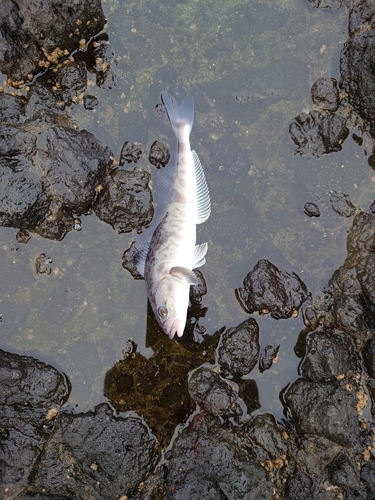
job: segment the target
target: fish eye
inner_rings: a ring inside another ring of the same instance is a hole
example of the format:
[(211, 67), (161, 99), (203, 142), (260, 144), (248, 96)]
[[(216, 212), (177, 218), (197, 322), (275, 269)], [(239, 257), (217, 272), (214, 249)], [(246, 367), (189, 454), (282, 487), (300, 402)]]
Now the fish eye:
[(158, 313), (161, 318), (166, 318), (168, 314), (168, 309), (164, 306), (160, 306), (158, 309)]

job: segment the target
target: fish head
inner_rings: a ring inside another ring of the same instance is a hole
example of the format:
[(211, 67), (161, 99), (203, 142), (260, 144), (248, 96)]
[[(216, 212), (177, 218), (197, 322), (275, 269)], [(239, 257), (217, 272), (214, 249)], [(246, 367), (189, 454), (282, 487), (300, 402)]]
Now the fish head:
[(182, 336), (185, 328), (187, 316), (187, 311), (189, 303), (189, 294), (190, 282), (180, 275), (178, 276), (173, 273), (169, 273), (160, 280), (151, 301), (150, 301), (155, 315), (160, 325), (166, 334), (172, 339), (176, 333), (178, 337)]

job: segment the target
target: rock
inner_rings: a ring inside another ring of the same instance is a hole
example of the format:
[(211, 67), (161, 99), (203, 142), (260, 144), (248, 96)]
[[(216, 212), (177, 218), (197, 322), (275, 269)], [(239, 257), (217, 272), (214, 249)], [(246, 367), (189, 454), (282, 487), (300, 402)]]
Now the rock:
[(308, 334), (306, 341), (306, 353), (300, 365), (300, 372), (302, 376), (316, 382), (320, 381), (335, 380), (339, 377), (341, 378), (346, 377), (350, 380), (355, 378), (356, 374), (360, 372), (358, 355), (356, 354), (354, 346), (350, 340), (341, 332), (334, 332), (316, 331)]
[(272, 344), (274, 345), (269, 345), (264, 347), (261, 352), (259, 358), (259, 370), (261, 373), (270, 368), (271, 368), (272, 365), (279, 352), (280, 344)]
[[(345, 44), (340, 56), (340, 88), (348, 94), (348, 101), (363, 120), (370, 123), (370, 135), (375, 138), (375, 122), (374, 118), (375, 110), (375, 102), (373, 98), (375, 91), (375, 82), (373, 77), (374, 65), (372, 55), (375, 45), (375, 30), (373, 29), (365, 29), (359, 34), (350, 38)], [(367, 5), (372, 8), (367, 2), (360, 2), (356, 4), (356, 10), (361, 12), (359, 19), (352, 11), (351, 20), (349, 23), (350, 30), (354, 30), (358, 28), (358, 23), (363, 21), (362, 14), (366, 9), (362, 10), (362, 7)]]
[(97, 186), (102, 183), (112, 163), (112, 152), (87, 131), (77, 131), (64, 114), (61, 105), (57, 104), (53, 94), (39, 84), (35, 84), (32, 88), (22, 110), (23, 117), (27, 121), (15, 123), (0, 123), (0, 132), (4, 139), (0, 145), (0, 225), (8, 227), (14, 227), (35, 232), (44, 237), (59, 240), (74, 226), (74, 216), (88, 212), (95, 197)]
[(285, 490), (287, 500), (332, 500), (335, 498), (332, 493), (328, 492), (320, 485), (318, 480), (298, 470), (288, 477), (287, 484)]
[(318, 207), (315, 203), (309, 202), (304, 205), (304, 213), (310, 217), (317, 217), (321, 216), (319, 207)]
[(313, 110), (307, 113), (302, 113), (295, 118), (295, 122), (292, 122), (289, 128), (290, 135), (293, 141), (298, 147), (295, 153), (318, 157), (332, 152), (341, 151), (342, 144), (350, 132), (347, 127), (345, 118), (328, 111), (323, 111)]
[(193, 271), (192, 271), (195, 275), (198, 281), (198, 283), (196, 283), (190, 286), (189, 295), (190, 302), (193, 304), (197, 304), (197, 305), (201, 304), (202, 300), (202, 296), (206, 295), (207, 293), (207, 285), (202, 272), (198, 269), (193, 269)]
[(153, 216), (152, 195), (149, 187), (150, 177), (148, 173), (144, 171), (136, 171), (114, 170), (103, 184), (103, 189), (93, 206), (95, 212), (98, 217), (112, 226), (119, 233), (134, 231), (141, 232), (142, 228), (149, 225), (151, 223)]
[(342, 193), (338, 194), (335, 190), (330, 193), (330, 199), (331, 205), (334, 211), (340, 215), (347, 217), (351, 217), (355, 213), (356, 207), (352, 203), (348, 195)]
[(356, 391), (344, 381), (326, 382), (316, 383), (300, 378), (288, 387), (284, 395), (285, 401), (290, 411), (298, 433), (322, 436), (344, 447), (352, 447), (357, 444), (359, 437), (359, 432)]
[(96, 108), (99, 104), (99, 101), (95, 96), (87, 94), (83, 97), (83, 101), (84, 107), (86, 110), (92, 110)]
[(189, 393), (191, 398), (206, 411), (215, 416), (226, 416), (241, 415), (241, 410), (236, 402), (238, 395), (234, 389), (212, 369), (211, 365), (202, 365), (190, 373), (189, 378)]
[(12, 354), (0, 350), (0, 380), (1, 388), (0, 399), (1, 433), (0, 464), (1, 470), (0, 493), (1, 498), (18, 498), (21, 493), (28, 485), (29, 477), (32, 471), (37, 465), (37, 460), (55, 425), (54, 419), (61, 405), (67, 400), (70, 390), (69, 384), (66, 378), (54, 368), (31, 357)]
[(119, 163), (122, 167), (125, 163), (130, 163), (132, 162), (137, 163), (143, 153), (143, 145), (139, 143), (129, 142), (131, 141), (126, 141), (123, 146), (120, 154), (120, 158)]
[(51, 265), (53, 261), (43, 253), (41, 254), (40, 254), (35, 263), (36, 269), (37, 274), (45, 274), (50, 275), (52, 269)]
[(11, 83), (16, 84), (40, 73), (42, 67), (46, 68), (56, 64), (80, 47), (80, 40), (87, 41), (93, 36), (101, 31), (104, 26), (105, 20), (100, 0), (88, 1), (68, 0), (63, 2), (51, 0), (31, 4), (27, 1), (21, 0), (16, 3), (11, 0), (4, 0), (1, 13), (2, 35), (2, 51), (0, 57), (0, 70), (8, 76)]
[(159, 169), (167, 165), (170, 160), (170, 153), (168, 147), (164, 144), (156, 140), (151, 146), (149, 156), (149, 162), (157, 168)]
[(36, 492), (47, 491), (51, 494), (88, 498), (87, 492), (90, 491), (90, 498), (101, 500), (112, 500), (125, 495), (132, 496), (136, 494), (139, 485), (154, 466), (157, 455), (155, 451), (156, 439), (139, 416), (115, 417), (109, 405), (105, 403), (95, 407), (94, 411), (73, 415), (65, 413), (60, 415), (55, 430), (41, 456), (38, 469), (33, 476), (29, 491)]
[(87, 77), (86, 66), (82, 61), (78, 63), (73, 63), (68, 65), (64, 65), (58, 72), (55, 81), (55, 85), (57, 88), (55, 95), (58, 101), (62, 101), (69, 106), (74, 102), (78, 102), (78, 96), (84, 93), (87, 87)]
[(166, 489), (165, 500), (222, 500), (226, 499), (247, 500), (266, 500), (272, 497), (272, 484), (252, 453), (252, 444), (245, 432), (221, 426), (218, 419), (210, 419), (197, 414), (188, 426), (177, 435), (172, 445)]
[(257, 311), (264, 314), (271, 313), (271, 317), (275, 319), (284, 319), (293, 317), (297, 314), (300, 306), (311, 296), (302, 280), (294, 273), (289, 273), (285, 271), (281, 271), (273, 264), (267, 260), (260, 260), (254, 267), (252, 271), (248, 273), (244, 280), (242, 287), (236, 289), (236, 297), (245, 311), (251, 314)]
[(318, 106), (320, 110), (335, 111), (338, 109), (340, 102), (339, 96), (339, 92), (337, 88), (337, 81), (332, 78), (319, 78), (314, 84), (311, 89), (311, 94), (314, 104)]
[(256, 443), (264, 452), (265, 456), (262, 460), (269, 458), (272, 460), (277, 460), (281, 455), (286, 455), (288, 448), (284, 437), (275, 420), (274, 416), (271, 414), (260, 414), (251, 418), (249, 422), (245, 424), (244, 428), (247, 432), (253, 443)]
[(331, 482), (335, 485), (343, 487), (350, 487), (359, 484), (360, 476), (357, 464), (354, 457), (346, 450), (343, 450), (340, 454), (336, 456), (332, 462), (327, 466), (327, 470), (328, 476)]
[(218, 348), (217, 361), (225, 377), (233, 377), (238, 378), (249, 374), (256, 365), (258, 361), (260, 348), (259, 341), (259, 328), (257, 323), (252, 317), (242, 323), (238, 326), (227, 330), (222, 334)]
[(25, 230), (19, 230), (16, 235), (16, 239), (19, 243), (26, 244), (27, 244), (31, 237), (30, 237), (29, 233)]

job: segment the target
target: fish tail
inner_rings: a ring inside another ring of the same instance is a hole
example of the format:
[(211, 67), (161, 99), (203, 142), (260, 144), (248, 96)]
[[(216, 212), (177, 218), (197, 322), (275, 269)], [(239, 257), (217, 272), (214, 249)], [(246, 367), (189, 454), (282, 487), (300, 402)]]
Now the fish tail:
[(168, 115), (171, 123), (172, 128), (177, 138), (178, 138), (183, 128), (189, 135), (193, 126), (194, 116), (194, 104), (193, 97), (189, 95), (184, 97), (180, 104), (178, 102), (175, 98), (164, 92), (161, 95), (162, 101), (165, 106)]

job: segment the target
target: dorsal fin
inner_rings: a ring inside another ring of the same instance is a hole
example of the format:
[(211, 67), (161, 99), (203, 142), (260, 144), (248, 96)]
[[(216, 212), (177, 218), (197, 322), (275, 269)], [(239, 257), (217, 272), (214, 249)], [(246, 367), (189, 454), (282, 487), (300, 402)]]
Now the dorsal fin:
[(193, 149), (192, 154), (195, 171), (196, 186), (197, 202), (197, 224), (203, 223), (209, 217), (211, 210), (210, 197), (208, 188), (203, 169), (198, 156), (196, 152)]
[(208, 246), (207, 242), (202, 244), (198, 245), (195, 246), (193, 257), (194, 265), (193, 264), (193, 269), (195, 269), (204, 265), (206, 259), (205, 258), (206, 253), (207, 253)]

